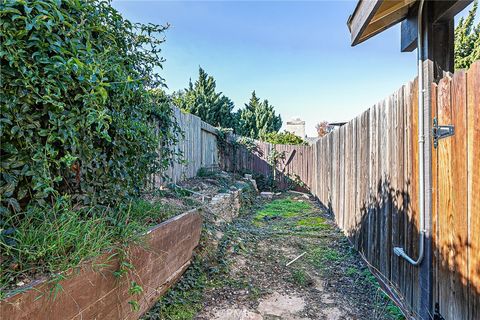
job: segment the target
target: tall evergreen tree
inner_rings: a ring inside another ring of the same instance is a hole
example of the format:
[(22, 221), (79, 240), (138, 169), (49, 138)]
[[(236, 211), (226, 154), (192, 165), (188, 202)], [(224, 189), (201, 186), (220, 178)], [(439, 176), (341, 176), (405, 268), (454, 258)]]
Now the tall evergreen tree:
[(480, 58), (480, 21), (476, 26), (474, 25), (476, 12), (478, 7), (478, 0), (475, 0), (473, 6), (466, 18), (467, 19), (461, 18), (455, 30), (455, 68), (468, 68), (472, 63)]
[(204, 121), (215, 126), (226, 127), (230, 128), (235, 126), (235, 121), (233, 112), (234, 102), (220, 92), (216, 92), (216, 83), (214, 78), (210, 76), (201, 68), (199, 68), (199, 77), (193, 84), (190, 79), (189, 86), (185, 90), (174, 93), (173, 100), (175, 105), (185, 111), (198, 116)]
[(262, 137), (267, 134), (273, 132), (278, 132), (282, 125), (282, 121), (280, 115), (276, 115), (273, 106), (269, 104), (268, 100), (261, 101), (256, 95), (255, 91), (253, 91), (249, 103), (245, 104), (245, 108), (239, 110), (237, 114), (238, 118), (238, 123), (237, 132), (241, 135), (257, 139)]

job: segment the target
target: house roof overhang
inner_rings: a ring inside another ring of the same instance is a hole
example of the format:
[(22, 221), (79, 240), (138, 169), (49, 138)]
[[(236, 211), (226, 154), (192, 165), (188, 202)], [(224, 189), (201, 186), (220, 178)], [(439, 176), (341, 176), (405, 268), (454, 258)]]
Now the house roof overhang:
[[(412, 12), (411, 8), (416, 5), (417, 0), (359, 0), (353, 12), (348, 19), (347, 24), (351, 34), (351, 45), (354, 46), (368, 39), (402, 21), (415, 15), (417, 12)], [(435, 3), (433, 16), (431, 22), (434, 23), (441, 20), (451, 19), (474, 0), (444, 0), (442, 1), (431, 1)]]
[(351, 44), (354, 46), (368, 39), (385, 30), (406, 18), (408, 13), (409, 8), (415, 4), (416, 0), (359, 0), (354, 11), (348, 20), (347, 24), (351, 34)]

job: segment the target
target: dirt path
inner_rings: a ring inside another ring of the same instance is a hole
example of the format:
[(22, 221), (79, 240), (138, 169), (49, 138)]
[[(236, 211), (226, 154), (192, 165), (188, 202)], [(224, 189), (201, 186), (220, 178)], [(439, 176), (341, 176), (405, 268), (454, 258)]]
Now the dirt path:
[[(307, 196), (294, 193), (286, 193), (274, 199), (260, 199), (256, 206), (236, 219), (223, 230), (217, 258), (221, 262), (215, 267), (210, 266), (205, 270), (198, 266), (188, 272), (176, 288), (149, 315), (150, 319), (255, 320), (286, 319), (296, 320), (319, 319), (403, 319), (400, 312), (379, 288), (377, 282), (336, 226), (328, 212)], [(299, 259), (286, 267), (287, 263), (304, 253)]]
[[(235, 227), (239, 241), (239, 250), (230, 252), (227, 261), (230, 266), (227, 280), (224, 286), (213, 288), (205, 292), (203, 310), (195, 317), (199, 319), (237, 320), (245, 319), (394, 319), (399, 315), (398, 311), (378, 288), (376, 281), (350, 246), (347, 240), (334, 224), (330, 216), (314, 202), (299, 194), (289, 194), (263, 204), (263, 208), (237, 221)], [(286, 264), (305, 252), (305, 254), (287, 267)]]

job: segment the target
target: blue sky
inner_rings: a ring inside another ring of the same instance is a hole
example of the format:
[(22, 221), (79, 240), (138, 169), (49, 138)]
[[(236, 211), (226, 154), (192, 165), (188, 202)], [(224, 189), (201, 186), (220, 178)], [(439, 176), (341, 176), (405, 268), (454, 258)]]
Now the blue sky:
[(196, 79), (199, 65), (216, 79), (218, 89), (233, 100), (238, 108), (247, 102), (253, 90), (263, 99), (268, 99), (282, 116), (283, 122), (298, 117), (306, 121), (308, 136), (315, 135), (315, 124), (323, 120), (331, 122), (349, 120), (389, 94), (414, 77), (416, 73), (416, 53), (400, 53), (400, 26), (394, 27), (358, 46), (352, 48), (346, 22), (357, 1), (311, 1), (307, 2), (279, 1), (211, 1), (207, 2), (147, 1), (115, 0), (112, 5), (131, 21), (172, 25), (167, 32), (163, 55), (166, 60), (161, 74), (166, 80), (170, 92), (185, 88), (190, 78)]

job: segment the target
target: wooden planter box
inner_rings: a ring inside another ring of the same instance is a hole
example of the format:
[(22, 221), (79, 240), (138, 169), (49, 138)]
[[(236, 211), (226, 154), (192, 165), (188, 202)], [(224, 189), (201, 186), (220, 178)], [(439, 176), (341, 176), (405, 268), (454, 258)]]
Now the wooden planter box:
[[(136, 319), (151, 307), (182, 274), (189, 265), (193, 250), (199, 242), (202, 225), (202, 217), (198, 209), (194, 209), (164, 222), (154, 227), (145, 235), (146, 239), (145, 244), (141, 246), (133, 245), (129, 248), (131, 261), (134, 266), (131, 274), (116, 278), (112, 273), (119, 269), (119, 262), (117, 258), (110, 259), (107, 266), (98, 267), (100, 263), (104, 263), (112, 253), (106, 253), (93, 262), (86, 263), (80, 267), (79, 271), (60, 282), (61, 288), (54, 298), (52, 286), (44, 281), (38, 282), (29, 290), (12, 296), (0, 302), (0, 316), (1, 320), (26, 319), (50, 320), (59, 319)], [(143, 289), (143, 293), (132, 296), (129, 291), (131, 281), (137, 282)], [(139, 302), (139, 310), (135, 312), (128, 301), (135, 300)]]

